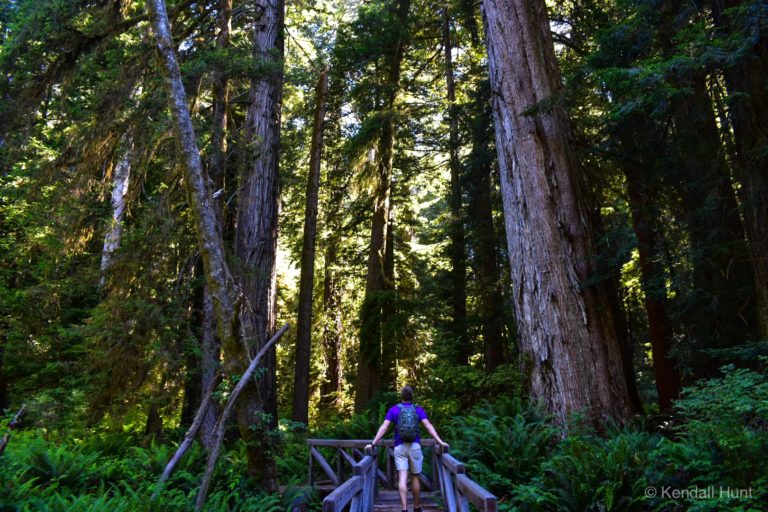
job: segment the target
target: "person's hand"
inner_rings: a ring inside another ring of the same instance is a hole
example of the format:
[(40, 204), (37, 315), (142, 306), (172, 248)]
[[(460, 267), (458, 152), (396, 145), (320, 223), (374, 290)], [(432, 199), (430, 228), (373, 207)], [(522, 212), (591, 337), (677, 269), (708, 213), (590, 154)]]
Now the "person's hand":
[(441, 443), (443, 449), (448, 450), (450, 449), (450, 445), (448, 443), (444, 442)]

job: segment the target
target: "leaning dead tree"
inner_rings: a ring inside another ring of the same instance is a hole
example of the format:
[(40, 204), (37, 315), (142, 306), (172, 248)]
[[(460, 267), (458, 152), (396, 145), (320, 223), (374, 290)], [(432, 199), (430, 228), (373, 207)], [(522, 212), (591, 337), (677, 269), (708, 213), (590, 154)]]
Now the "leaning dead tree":
[(165, 483), (170, 477), (175, 470), (178, 464), (192, 444), (209, 410), (209, 406), (215, 390), (221, 381), (221, 374), (218, 372), (206, 390), (196, 415), (182, 442), (166, 466), (157, 483), (151, 499), (153, 501), (158, 497)]
[(26, 408), (23, 405), (16, 414), (13, 419), (8, 425), (9, 432), (6, 433), (0, 440), (0, 457), (3, 454), (10, 440), (10, 430), (13, 430), (19, 428), (23, 419), (27, 412)]
[[(213, 302), (218, 335), (222, 343), (225, 370), (231, 374), (239, 373), (249, 362), (243, 356), (249, 353), (248, 340), (254, 333), (247, 329), (248, 323), (241, 322), (240, 316), (243, 294), (237, 285), (226, 260), (220, 220), (206, 174), (203, 167), (175, 49), (169, 20), (164, 0), (150, 0), (147, 4), (154, 36), (165, 77), (178, 153), (184, 169), (184, 182), (192, 214), (197, 243), (202, 256), (207, 288)], [(273, 336), (273, 341), (267, 342), (257, 356), (250, 360), (250, 374), (254, 371), (260, 357), (264, 355), (288, 326)], [(205, 499), (212, 472), (207, 469), (196, 505), (200, 509)], [(217, 442), (215, 438), (209, 456), (209, 467), (214, 465), (218, 454)], [(250, 380), (245, 371), (238, 385), (238, 395), (246, 387)], [(242, 436), (249, 436), (250, 425), (241, 423), (240, 430)], [(229, 414), (235, 402), (233, 399), (222, 414), (222, 418)], [(216, 432), (224, 427), (225, 421), (217, 422)]]
[(234, 409), (237, 399), (246, 387), (253, 376), (261, 360), (273, 346), (288, 329), (289, 325), (285, 324), (261, 349), (252, 361), (231, 393), (229, 398), (214, 428), (212, 445), (209, 452), (205, 471), (198, 494), (195, 506), (196, 510), (202, 510), (204, 505), (224, 438), (225, 430), (230, 417)]
[[(201, 510), (204, 504), (224, 438), (225, 429), (238, 398), (258, 367), (264, 355), (282, 336), (290, 326), (286, 324), (267, 342), (253, 359), (245, 372), (231, 393), (223, 410), (214, 427), (206, 468), (196, 502), (196, 509)], [(191, 445), (208, 411), (208, 407), (214, 392), (221, 380), (221, 376), (219, 373), (207, 389), (194, 419), (182, 442), (159, 478), (154, 492), (151, 499), (155, 500), (159, 495), (165, 483), (169, 478), (184, 455)]]

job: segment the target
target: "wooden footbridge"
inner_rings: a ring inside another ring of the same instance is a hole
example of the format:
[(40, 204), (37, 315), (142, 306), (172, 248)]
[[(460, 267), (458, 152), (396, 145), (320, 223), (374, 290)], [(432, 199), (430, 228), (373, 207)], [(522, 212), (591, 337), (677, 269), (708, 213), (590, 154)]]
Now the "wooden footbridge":
[[(329, 493), (323, 501), (323, 512), (401, 512), (397, 484), (397, 474), (395, 470), (393, 440), (383, 440), (378, 444), (382, 449), (368, 447), (370, 440), (309, 439), (309, 484)], [(422, 491), (421, 496), (421, 511), (470, 512), (470, 503), (480, 512), (497, 512), (497, 498), (468, 477), (464, 464), (452, 456), (432, 439), (427, 439), (420, 442), (425, 454), (424, 469), (420, 477)], [(409, 511), (413, 507), (412, 494), (409, 490), (408, 495)], [(323, 480), (315, 479), (315, 473), (321, 473)], [(431, 455), (431, 464), (426, 464)]]

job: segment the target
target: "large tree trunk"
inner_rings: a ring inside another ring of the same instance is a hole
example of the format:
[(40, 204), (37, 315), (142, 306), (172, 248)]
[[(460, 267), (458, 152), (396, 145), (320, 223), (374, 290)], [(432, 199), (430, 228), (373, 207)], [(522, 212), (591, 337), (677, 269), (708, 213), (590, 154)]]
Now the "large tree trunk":
[(637, 239), (644, 301), (648, 321), (649, 337), (651, 345), (659, 407), (662, 412), (670, 409), (672, 401), (680, 395), (680, 375), (671, 356), (673, 330), (669, 316), (664, 278), (665, 274), (660, 260), (658, 236), (653, 227), (653, 218), (648, 213), (648, 203), (654, 197), (644, 193), (640, 175), (635, 170), (626, 170), (627, 185), (634, 230)]
[(450, 252), (451, 266), (453, 329), (455, 362), (459, 364), (467, 364), (471, 353), (467, 328), (465, 239), (462, 210), (462, 191), (459, 156), (459, 144), (458, 107), (456, 103), (456, 89), (454, 77), (453, 50), (451, 36), (449, 11), (447, 5), (443, 10), (443, 32), (444, 68), (446, 83), (446, 96), (448, 107), (449, 140), (448, 144), (450, 177), (450, 195), (449, 200), (451, 216), (450, 221)]
[(326, 369), (321, 390), (321, 410), (333, 409), (337, 407), (342, 389), (341, 359), (343, 324), (341, 309), (341, 293), (339, 279), (335, 269), (339, 239), (338, 232), (334, 232), (328, 239), (325, 256), (323, 304), (325, 320), (323, 332), (323, 347)]
[(107, 273), (111, 264), (113, 255), (118, 249), (121, 244), (123, 223), (126, 207), (126, 198), (130, 181), (132, 150), (132, 141), (126, 140), (127, 147), (114, 167), (112, 174), (112, 189), (111, 196), (112, 218), (104, 239), (100, 268), (101, 273), (99, 287), (103, 287), (106, 283)]
[(560, 79), (543, 0), (483, 0), (498, 154), (515, 308), (521, 348), (526, 360), (532, 398), (542, 400), (564, 423), (569, 413), (581, 411), (596, 419), (611, 417), (620, 421), (630, 416), (631, 410), (616, 330), (603, 284), (589, 282), (594, 276), (595, 232), (588, 201), (589, 188), (570, 144), (570, 128), (567, 114), (556, 100), (561, 91)]
[(703, 355), (705, 349), (722, 348), (738, 344), (757, 334), (752, 270), (747, 256), (748, 251), (735, 195), (722, 151), (714, 113), (703, 75), (692, 74), (683, 78), (683, 84), (692, 91), (680, 100), (675, 111), (675, 132), (681, 152), (678, 167), (681, 171), (678, 187), (685, 207), (686, 222), (691, 239), (694, 291), (687, 307), (690, 320), (688, 330), (697, 348), (696, 353), (704, 359), (693, 367), (702, 369), (701, 376), (713, 375), (719, 365)]
[(639, 140), (648, 145), (638, 152), (641, 156), (659, 148), (654, 143), (659, 137), (654, 137), (645, 131), (632, 135), (628, 130), (644, 125), (639, 119), (628, 119), (618, 138), (622, 142), (618, 153), (622, 156), (620, 163), (625, 175), (633, 228), (637, 240), (643, 295), (649, 330), (648, 334), (651, 345), (659, 407), (660, 411), (669, 411), (672, 401), (678, 397), (681, 389), (681, 378), (671, 354), (674, 333), (668, 305), (666, 284), (667, 274), (664, 267), (664, 250), (656, 219), (660, 219), (660, 213), (656, 205), (660, 184), (658, 179), (647, 171), (655, 166), (632, 157), (632, 151), (629, 146), (635, 147)]
[(392, 53), (385, 58), (385, 66), (387, 77), (383, 92), (386, 99), (385, 110), (382, 114), (382, 123), (378, 151), (377, 174), (377, 186), (375, 196), (371, 232), (371, 242), (369, 251), (365, 297), (361, 313), (360, 350), (356, 380), (355, 410), (359, 412), (363, 410), (374, 395), (380, 390), (382, 367), (382, 308), (384, 300), (382, 294), (390, 285), (386, 279), (385, 260), (391, 189), (393, 157), (395, 137), (395, 112), (397, 99), (400, 88), (400, 76), (407, 35), (405, 32), (411, 0), (395, 0), (392, 5), (400, 25), (390, 28), (398, 32), (397, 41), (392, 49)]
[[(730, 107), (737, 154), (737, 177), (741, 183), (740, 194), (747, 237), (750, 245), (757, 301), (757, 313), (762, 338), (768, 339), (768, 150), (768, 125), (765, 121), (765, 114), (768, 110), (768, 37), (763, 30), (759, 35), (751, 51), (741, 58), (732, 66), (724, 69), (726, 85), (731, 98)], [(715, 25), (726, 37), (738, 32), (742, 25), (725, 10), (751, 3), (743, 0), (712, 0), (711, 5)]]
[(326, 98), (328, 90), (328, 68), (326, 67), (321, 73), (316, 89), (314, 118), (307, 186), (301, 267), (297, 328), (296, 355), (292, 420), (298, 422), (308, 424), (310, 367), (315, 254), (318, 208), (318, 199), (323, 146), (323, 126), (326, 108)]
[(490, 108), (490, 90), (486, 81), (476, 93), (475, 106), (475, 117), (471, 122), (472, 144), (469, 163), (469, 177), (467, 181), (469, 224), (471, 228), (470, 240), (476, 260), (480, 300), (479, 306), (482, 325), (485, 370), (489, 373), (508, 361), (509, 356), (504, 335), (504, 306), (501, 285), (497, 247), (499, 242), (494, 224), (491, 195), (491, 177), (493, 168), (492, 131), (492, 114)]
[[(278, 175), (281, 105), (283, 82), (284, 5), (282, 0), (267, 0), (258, 6), (254, 37), (254, 59), (262, 64), (264, 76), (252, 80), (247, 118), (246, 135), (250, 164), (242, 170), (239, 181), (237, 225), (235, 239), (235, 254), (241, 269), (237, 280), (244, 295), (240, 316), (243, 335), (246, 341), (250, 355), (257, 352), (275, 331), (277, 222), (278, 210)], [(238, 405), (238, 422), (242, 436), (248, 444), (248, 465), (251, 475), (260, 478), (265, 488), (275, 491), (277, 487), (274, 462), (271, 451), (270, 436), (259, 436), (257, 430), (268, 431), (277, 426), (276, 361), (274, 348), (267, 353), (264, 362), (265, 372), (257, 377), (258, 385), (247, 386)], [(261, 438), (268, 440), (260, 446), (256, 441)]]
[[(195, 231), (203, 261), (208, 289), (213, 298), (219, 334), (229, 353), (234, 353), (241, 345), (236, 323), (235, 311), (238, 297), (234, 282), (226, 262), (215, 207), (202, 164), (181, 75), (175, 53), (171, 31), (164, 0), (151, 0), (147, 5), (152, 21), (152, 26), (162, 63), (165, 70), (176, 142), (185, 172), (185, 184), (193, 217)], [(236, 366), (237, 362), (230, 359), (231, 364)]]
[[(223, 192), (225, 188), (227, 140), (227, 115), (229, 92), (229, 78), (225, 72), (217, 69), (214, 73), (212, 86), (213, 106), (211, 145), (208, 174), (214, 191), (215, 205), (222, 237), (227, 226)], [(201, 349), (200, 392), (204, 394), (218, 373), (221, 347), (220, 341), (216, 335), (216, 322), (212, 299), (206, 287), (204, 293), (202, 308), (202, 323), (200, 337)], [(218, 8), (216, 45), (218, 50), (223, 51), (230, 47), (233, 0), (220, 0)], [(218, 403), (212, 399), (199, 430), (199, 438), (209, 452), (213, 442), (213, 432), (218, 414)]]

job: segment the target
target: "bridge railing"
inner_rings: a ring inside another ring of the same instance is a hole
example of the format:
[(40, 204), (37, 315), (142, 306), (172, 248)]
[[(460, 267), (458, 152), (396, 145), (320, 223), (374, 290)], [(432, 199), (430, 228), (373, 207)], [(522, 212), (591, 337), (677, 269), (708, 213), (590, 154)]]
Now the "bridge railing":
[[(336, 488), (344, 481), (346, 472), (364, 456), (363, 449), (372, 442), (371, 440), (337, 439), (307, 439), (310, 449), (308, 465), (309, 471), (308, 481), (310, 485), (322, 485), (327, 484)], [(385, 487), (393, 489), (397, 487), (397, 478), (394, 462), (394, 443), (392, 439), (380, 441), (376, 448), (381, 447), (386, 451), (377, 453), (386, 453), (386, 459), (382, 463), (383, 470), (377, 467), (377, 477), (380, 483)], [(425, 452), (425, 459), (432, 451), (432, 475), (437, 475), (437, 460), (434, 453), (435, 443), (433, 439), (423, 439), (420, 443)], [(421, 480), (426, 490), (437, 490), (437, 485), (429, 475), (422, 473)], [(316, 480), (317, 474), (327, 477), (326, 480)]]
[[(369, 448), (370, 440), (351, 440), (311, 439), (307, 441), (310, 448), (309, 463), (309, 484), (315, 485), (313, 465), (317, 464), (335, 489), (323, 501), (323, 512), (341, 512), (349, 505), (349, 512), (369, 512), (373, 510), (373, 504), (378, 491), (377, 480), (389, 488), (395, 488), (397, 484), (393, 461), (393, 440), (382, 440), (379, 445), (386, 450), (386, 473), (379, 469), (378, 464), (377, 449)], [(444, 448), (430, 439), (424, 439), (421, 443), (422, 447), (432, 450), (432, 472), (434, 480), (422, 473), (420, 478), (428, 490), (440, 491), (447, 512), (469, 512), (469, 503), (473, 504), (479, 512), (497, 512), (497, 498), (468, 477), (464, 463), (456, 459)], [(336, 453), (336, 471), (321, 452), (321, 448), (327, 453), (328, 449), (334, 449)], [(344, 481), (345, 470), (351, 466), (352, 476)]]
[(376, 458), (371, 447), (366, 447), (364, 457), (352, 466), (352, 476), (340, 485), (329, 495), (323, 500), (323, 512), (343, 512), (349, 504), (349, 512), (368, 512), (373, 511), (376, 492), (376, 484), (378, 467)]
[(448, 449), (438, 445), (435, 449), (436, 457), (438, 459), (436, 479), (439, 483), (442, 497), (448, 512), (470, 512), (469, 503), (473, 504), (479, 512), (497, 512), (497, 500), (495, 496), (467, 476), (465, 465), (448, 453)]

